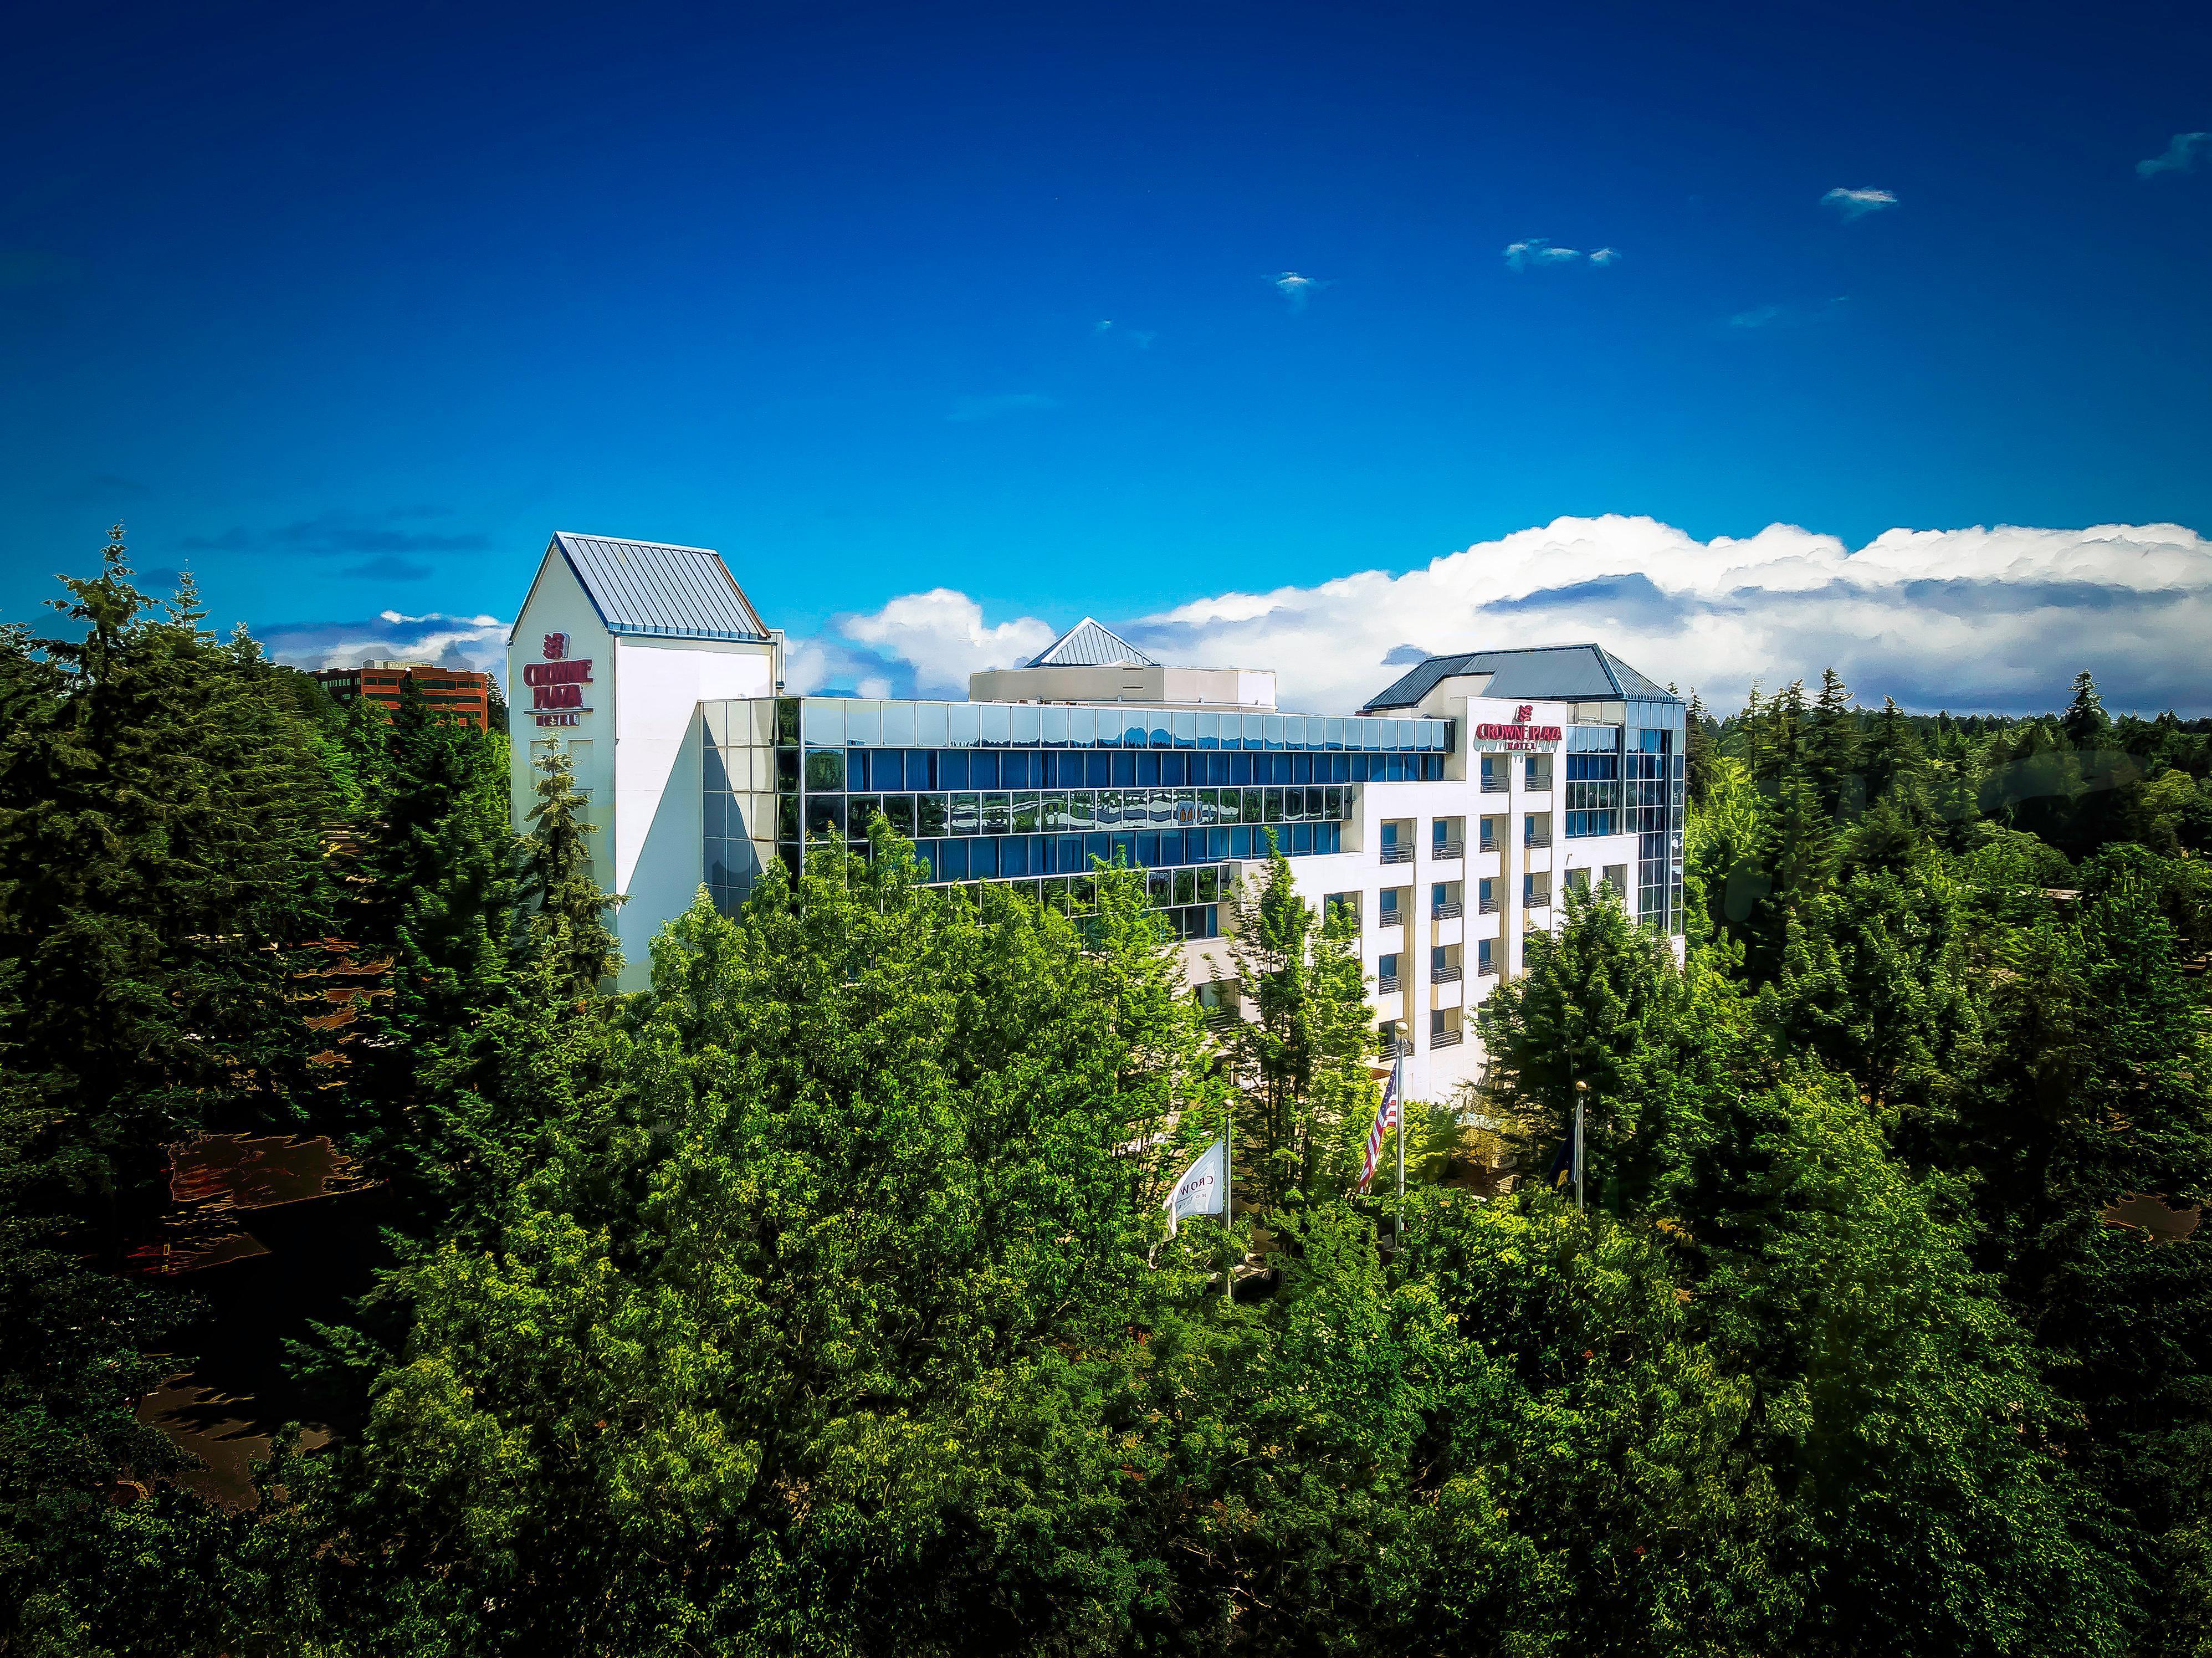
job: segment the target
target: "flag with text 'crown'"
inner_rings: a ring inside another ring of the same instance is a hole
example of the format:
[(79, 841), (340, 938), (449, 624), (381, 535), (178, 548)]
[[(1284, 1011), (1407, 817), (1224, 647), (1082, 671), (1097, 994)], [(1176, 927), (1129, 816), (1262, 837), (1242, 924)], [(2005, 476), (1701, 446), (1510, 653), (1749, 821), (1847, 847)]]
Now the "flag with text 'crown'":
[(1358, 1189), (1364, 1193), (1369, 1188), (1378, 1164), (1382, 1149), (1388, 1135), (1398, 1124), (1398, 1067), (1394, 1065), (1390, 1077), (1385, 1084), (1380, 1104), (1367, 1139)]
[(1218, 1139), (1204, 1151), (1176, 1183), (1164, 1204), (1169, 1217), (1169, 1236), (1173, 1237), (1182, 1220), (1194, 1215), (1221, 1215), (1225, 1186), (1225, 1144)]

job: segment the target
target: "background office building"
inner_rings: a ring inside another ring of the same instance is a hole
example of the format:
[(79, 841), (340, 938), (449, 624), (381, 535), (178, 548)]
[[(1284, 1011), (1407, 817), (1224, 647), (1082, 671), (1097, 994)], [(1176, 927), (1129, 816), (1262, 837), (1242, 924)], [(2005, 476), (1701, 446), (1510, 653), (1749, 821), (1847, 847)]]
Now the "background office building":
[(411, 685), (434, 708), (456, 715), (482, 731), (489, 726), (491, 675), (483, 672), (448, 668), (428, 662), (370, 659), (357, 668), (316, 671), (312, 676), (340, 704), (365, 698), (390, 711), (398, 708), (404, 690)]
[(877, 811), (913, 842), (929, 884), (1011, 883), (1045, 903), (1081, 907), (1095, 859), (1145, 868), (1154, 901), (1176, 933), (1195, 992), (1225, 1018), (1239, 1012), (1224, 932), (1235, 884), (1266, 858), (1271, 833), (1311, 903), (1356, 917), (1376, 1014), (1401, 1041), (1412, 1096), (1442, 1101), (1480, 1070), (1467, 1016), (1492, 984), (1522, 970), (1530, 934), (1557, 924), (1568, 884), (1609, 883), (1641, 920), (1671, 937), (1681, 933), (1682, 701), (1594, 644), (1486, 651), (1425, 660), (1352, 714), (1282, 712), (1267, 670), (1162, 665), (1087, 617), (1029, 665), (975, 674), (967, 702), (781, 695), (781, 637), (763, 625), (718, 556), (708, 550), (563, 535), (554, 537), (510, 642), (519, 816), (534, 792), (529, 761), (557, 743), (572, 755), (608, 860), (600, 884), (632, 896), (617, 916), (631, 985), (641, 981), (649, 937), (705, 883), (718, 905), (733, 910), (771, 859), (795, 865), (807, 840), (826, 835), (860, 845)]

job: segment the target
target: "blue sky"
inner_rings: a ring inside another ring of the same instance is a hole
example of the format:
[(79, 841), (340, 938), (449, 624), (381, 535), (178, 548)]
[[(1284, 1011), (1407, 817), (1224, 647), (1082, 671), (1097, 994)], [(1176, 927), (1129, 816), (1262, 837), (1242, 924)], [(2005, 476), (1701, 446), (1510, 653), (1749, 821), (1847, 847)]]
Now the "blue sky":
[(1702, 544), (1789, 523), (1857, 549), (1894, 527), (2212, 525), (2212, 33), (2200, 7), (1553, 7), (1206, 5), (1165, 6), (69, 7), (19, 24), (0, 72), (1, 617), (21, 619), (122, 516), (144, 567), (194, 569), (215, 612), (307, 649), (379, 613), (508, 617), (549, 532), (557, 527), (716, 545), (770, 621), (857, 650), (848, 617), (941, 586), (972, 600), (986, 625), (1152, 616), (1219, 595), (1398, 571), (1565, 516), (1644, 515)]

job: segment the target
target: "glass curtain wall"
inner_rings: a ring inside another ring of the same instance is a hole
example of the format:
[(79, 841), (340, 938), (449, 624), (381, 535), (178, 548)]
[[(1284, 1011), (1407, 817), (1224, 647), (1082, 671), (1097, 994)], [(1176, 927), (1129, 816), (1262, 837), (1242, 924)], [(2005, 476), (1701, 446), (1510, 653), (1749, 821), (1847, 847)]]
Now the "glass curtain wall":
[(1100, 707), (787, 698), (709, 705), (711, 748), (732, 736), (768, 731), (773, 814), (736, 811), (737, 787), (718, 779), (758, 774), (758, 759), (708, 761), (709, 870), (717, 902), (739, 901), (750, 879), (714, 883), (718, 825), (746, 823), (746, 855), (798, 864), (805, 841), (825, 835), (865, 849), (867, 826), (877, 813), (914, 843), (928, 884), (1018, 881), (1041, 901), (1081, 908), (1094, 858), (1150, 870), (1154, 900), (1185, 936), (1213, 936), (1231, 859), (1265, 857), (1270, 832), (1289, 856), (1339, 852), (1361, 782), (1441, 780), (1450, 737), (1449, 721)]
[(1566, 779), (1564, 804), (1565, 835), (1570, 838), (1609, 835), (1621, 832), (1622, 787), (1621, 728), (1608, 725), (1573, 726), (1567, 733)]
[(1637, 909), (1638, 920), (1663, 932), (1682, 932), (1685, 789), (1684, 704), (1672, 701), (1632, 701), (1627, 706), (1628, 726), (1624, 779), (1630, 831), (1638, 836)]

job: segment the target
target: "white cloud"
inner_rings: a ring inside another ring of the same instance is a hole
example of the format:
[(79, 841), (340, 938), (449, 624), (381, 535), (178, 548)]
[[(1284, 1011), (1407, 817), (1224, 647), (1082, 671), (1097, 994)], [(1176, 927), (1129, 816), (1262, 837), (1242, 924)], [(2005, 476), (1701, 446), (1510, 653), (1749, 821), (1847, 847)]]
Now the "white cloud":
[(284, 623), (256, 628), (254, 632), (276, 661), (307, 669), (358, 666), (365, 658), (425, 660), (504, 676), (507, 623), (492, 616), (458, 616), (433, 612), (417, 616), (386, 610), (370, 620), (346, 622)]
[(1039, 619), (1025, 617), (986, 627), (980, 604), (967, 595), (942, 587), (895, 598), (878, 611), (839, 619), (836, 640), (798, 641), (792, 648), (786, 677), (795, 689), (808, 690), (835, 683), (841, 677), (869, 675), (889, 683), (884, 665), (904, 665), (902, 676), (917, 695), (965, 697), (969, 674), (979, 669), (1009, 666), (1035, 655), (1056, 638), (1058, 630)]
[[(1284, 707), (1329, 712), (1353, 709), (1392, 681), (1420, 653), (1595, 639), (1657, 680), (1698, 687), (1716, 707), (1735, 706), (1753, 679), (1774, 686), (1835, 665), (1863, 698), (1929, 709), (2043, 709), (2063, 704), (2075, 671), (2094, 671), (2113, 708), (2212, 712), (2201, 642), (2212, 635), (2212, 542), (2179, 525), (1887, 531), (1855, 551), (1836, 537), (1779, 524), (1745, 538), (1699, 539), (1647, 517), (1559, 519), (1450, 553), (1403, 574), (1371, 569), (1311, 586), (1218, 594), (1116, 628), (1165, 661), (1276, 668)], [(793, 684), (804, 652), (866, 653), (873, 678), (959, 695), (970, 669), (1014, 662), (1043, 647), (1058, 629), (1035, 617), (988, 626), (973, 599), (941, 588), (842, 623), (841, 638), (793, 646)], [(862, 664), (841, 683), (856, 689)]]
[(1853, 221), (1869, 214), (1898, 206), (1899, 198), (1890, 191), (1870, 187), (1853, 189), (1837, 187), (1827, 191), (1820, 198), (1821, 203), (1835, 208), (1846, 222)]
[(2185, 173), (2195, 170), (2200, 153), (2212, 152), (2212, 133), (2197, 131), (2173, 135), (2166, 151), (2160, 155), (2137, 161), (2136, 169), (2140, 177), (2149, 178), (2163, 173), (2173, 172)]
[(1569, 263), (1583, 258), (1579, 250), (1553, 246), (1547, 238), (1530, 238), (1510, 243), (1504, 250), (1503, 257), (1509, 266), (1516, 270)]
[(1311, 293), (1329, 285), (1328, 281), (1310, 277), (1294, 271), (1285, 271), (1267, 279), (1288, 301), (1292, 309), (1303, 309)]
[(1608, 246), (1594, 251), (1589, 256), (1589, 260), (1592, 264), (1601, 266), (1608, 265), (1618, 261), (1621, 256), (1616, 250)]

